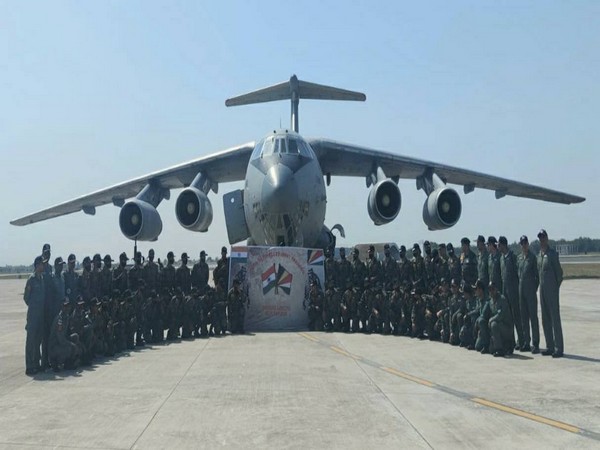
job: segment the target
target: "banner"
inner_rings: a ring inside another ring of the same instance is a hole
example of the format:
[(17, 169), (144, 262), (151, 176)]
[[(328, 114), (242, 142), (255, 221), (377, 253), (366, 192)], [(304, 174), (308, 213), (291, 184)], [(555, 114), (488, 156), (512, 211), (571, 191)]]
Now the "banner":
[(304, 329), (307, 327), (308, 317), (304, 307), (311, 280), (320, 286), (324, 286), (324, 256), (322, 250), (290, 247), (252, 247), (232, 247), (230, 255), (229, 285), (230, 289), (234, 279), (238, 279), (250, 302), (250, 308), (246, 311), (245, 328), (249, 331), (270, 331)]

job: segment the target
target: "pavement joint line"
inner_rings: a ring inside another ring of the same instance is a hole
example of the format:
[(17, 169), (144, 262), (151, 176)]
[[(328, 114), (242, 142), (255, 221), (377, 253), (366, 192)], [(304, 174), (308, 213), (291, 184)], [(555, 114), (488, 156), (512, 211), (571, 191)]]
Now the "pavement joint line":
[[(83, 446), (62, 445), (58, 445), (52, 444), (45, 447), (75, 449), (82, 449), (82, 448), (94, 450), (126, 450), (128, 447), (105, 447), (107, 446), (99, 447), (89, 446), (81, 447)], [(13, 446), (28, 447), (39, 448), (45, 444), (36, 443), (18, 442), (14, 442), (0, 441), (0, 445), (8, 445)]]
[(527, 419), (565, 431), (598, 441), (600, 441), (600, 433), (548, 418), (495, 402), (477, 397), (464, 392), (431, 382), (393, 368), (383, 366), (373, 361), (364, 358), (358, 355), (354, 355), (334, 345), (329, 345), (327, 342), (315, 341), (316, 338), (304, 333), (298, 333), (299, 335), (330, 349), (342, 355), (354, 360), (399, 377), (448, 394), (458, 398), (464, 399), (495, 410), (515, 415), (522, 418)]
[(130, 447), (130, 449), (135, 448), (136, 444), (144, 434), (156, 417), (166, 402), (170, 399), (172, 395), (179, 386), (181, 382), (187, 375), (191, 369), (196, 363), (201, 355), (209, 344), (211, 342), (207, 339), (204, 344), (205, 344), (200, 350), (194, 359), (185, 372), (173, 387), (169, 393), (156, 410), (142, 431), (138, 436)]

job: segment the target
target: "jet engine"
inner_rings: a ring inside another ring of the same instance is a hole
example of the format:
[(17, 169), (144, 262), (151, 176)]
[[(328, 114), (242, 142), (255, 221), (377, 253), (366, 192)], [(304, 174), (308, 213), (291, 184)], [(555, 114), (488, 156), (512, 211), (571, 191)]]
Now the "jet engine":
[(154, 206), (140, 199), (134, 199), (125, 203), (120, 210), (119, 219), (119, 223), (121, 231), (126, 237), (133, 240), (146, 241), (153, 241), (157, 239), (162, 230), (162, 221), (158, 212)]
[(192, 231), (206, 232), (211, 224), (213, 216), (212, 205), (206, 194), (201, 190), (195, 187), (190, 186), (182, 191), (178, 197), (176, 203), (176, 216), (179, 223), (185, 228)]
[(442, 187), (432, 191), (428, 196), (423, 207), (423, 220), (430, 230), (441, 230), (451, 227), (457, 223), (461, 215), (462, 208), (460, 196), (455, 190), (447, 187)]
[(369, 215), (375, 225), (381, 225), (389, 223), (397, 217), (401, 207), (401, 193), (396, 183), (391, 179), (387, 178), (377, 182), (371, 189), (369, 194), (367, 206)]

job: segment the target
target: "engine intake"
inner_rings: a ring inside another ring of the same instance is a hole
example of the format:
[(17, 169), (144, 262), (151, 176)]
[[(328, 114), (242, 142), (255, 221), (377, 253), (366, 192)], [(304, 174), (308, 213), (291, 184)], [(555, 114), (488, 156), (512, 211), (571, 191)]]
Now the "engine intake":
[(119, 223), (121, 231), (126, 237), (132, 240), (147, 241), (153, 241), (157, 239), (162, 230), (162, 221), (158, 212), (155, 207), (148, 203), (138, 199), (127, 201), (120, 210), (119, 219)]
[(440, 230), (449, 228), (456, 224), (461, 216), (462, 206), (460, 197), (455, 190), (447, 187), (435, 189), (427, 198), (423, 207), (423, 220), (430, 230)]
[(375, 225), (381, 225), (389, 223), (397, 217), (401, 207), (401, 194), (397, 184), (390, 179), (385, 179), (376, 183), (371, 189), (368, 199), (368, 212)]
[(202, 191), (195, 187), (188, 187), (181, 192), (176, 202), (176, 217), (181, 226), (189, 230), (194, 231), (206, 232), (211, 224), (213, 216), (212, 205), (206, 194)]

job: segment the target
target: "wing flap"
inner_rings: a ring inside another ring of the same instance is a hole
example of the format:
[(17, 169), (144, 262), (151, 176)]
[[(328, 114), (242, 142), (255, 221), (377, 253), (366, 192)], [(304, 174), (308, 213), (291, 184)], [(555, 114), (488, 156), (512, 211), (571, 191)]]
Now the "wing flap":
[(431, 169), (447, 183), (465, 186), (465, 191), (469, 192), (474, 188), (486, 189), (495, 191), (497, 198), (508, 195), (564, 204), (581, 203), (586, 198), (521, 182), (451, 166), (377, 150), (324, 139), (308, 139), (320, 162), (323, 172), (336, 176), (368, 176), (377, 165), (381, 166), (388, 177), (397, 176), (404, 179), (415, 179), (423, 174), (427, 169)]

